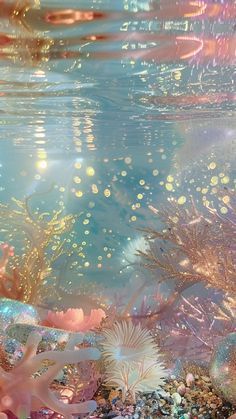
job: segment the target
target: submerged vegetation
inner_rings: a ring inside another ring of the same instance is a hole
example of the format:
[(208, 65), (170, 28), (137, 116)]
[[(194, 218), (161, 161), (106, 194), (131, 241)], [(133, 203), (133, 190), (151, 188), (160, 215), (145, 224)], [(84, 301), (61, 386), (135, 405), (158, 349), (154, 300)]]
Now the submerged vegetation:
[[(22, 201), (14, 199), (12, 201), (15, 208), (10, 205), (6, 205), (0, 204), (0, 229), (5, 241), (9, 243), (14, 243), (15, 249), (14, 254), (11, 247), (5, 248), (5, 254), (2, 255), (2, 267), (0, 273), (0, 292), (1, 296), (36, 305), (40, 304), (46, 296), (53, 294), (55, 287), (55, 278), (53, 275), (53, 266), (57, 259), (64, 254), (69, 255), (71, 251), (66, 245), (65, 234), (71, 231), (76, 218), (73, 214), (62, 216), (62, 210), (54, 211), (51, 213), (40, 213), (39, 211), (31, 212), (29, 205), (29, 198)], [(8, 248), (8, 254), (6, 254)]]
[(236, 226), (235, 222), (236, 216), (236, 208), (233, 201), (228, 196), (231, 213), (230, 217), (222, 217), (215, 211), (208, 209), (206, 215), (200, 213), (197, 209), (193, 202), (189, 208), (182, 208), (171, 201), (168, 208), (161, 210), (155, 210), (164, 225), (162, 229), (157, 230), (153, 229), (144, 230), (150, 243), (148, 251), (138, 251), (139, 255), (143, 257), (145, 267), (156, 272), (156, 276), (160, 282), (165, 282), (171, 280), (176, 282), (177, 289), (186, 288), (202, 281), (207, 286), (228, 293), (236, 293), (236, 274), (235, 270), (236, 258)]

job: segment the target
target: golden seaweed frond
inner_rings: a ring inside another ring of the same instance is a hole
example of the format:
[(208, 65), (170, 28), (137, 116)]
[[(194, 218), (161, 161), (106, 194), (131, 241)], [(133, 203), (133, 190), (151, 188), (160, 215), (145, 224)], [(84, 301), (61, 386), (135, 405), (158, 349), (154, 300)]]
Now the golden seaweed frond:
[(9, 261), (5, 270), (0, 276), (0, 295), (5, 297), (19, 300), (27, 303), (36, 304), (40, 304), (44, 295), (48, 295), (49, 289), (53, 288), (51, 275), (52, 277), (53, 264), (61, 255), (70, 253), (65, 246), (65, 234), (71, 232), (76, 217), (71, 214), (63, 216), (61, 211), (54, 211), (52, 214), (48, 213), (31, 212), (28, 204), (28, 200), (20, 201), (12, 198), (15, 208), (9, 205), (0, 204), (0, 229), (5, 240), (14, 244), (17, 250), (21, 248)]
[(200, 214), (193, 203), (190, 208), (182, 208), (174, 202), (170, 202), (168, 208), (158, 211), (159, 217), (164, 225), (161, 230), (149, 229), (143, 230), (150, 244), (149, 249), (145, 252), (139, 251), (138, 254), (143, 257), (144, 261), (143, 265), (147, 268), (152, 270), (156, 270), (160, 273), (162, 281), (171, 280), (176, 280), (178, 286), (189, 285), (199, 282), (204, 282), (207, 286), (227, 292), (231, 292), (236, 293), (236, 256), (235, 251), (236, 247), (235, 226), (234, 221), (230, 218), (224, 218), (209, 209), (207, 215)]

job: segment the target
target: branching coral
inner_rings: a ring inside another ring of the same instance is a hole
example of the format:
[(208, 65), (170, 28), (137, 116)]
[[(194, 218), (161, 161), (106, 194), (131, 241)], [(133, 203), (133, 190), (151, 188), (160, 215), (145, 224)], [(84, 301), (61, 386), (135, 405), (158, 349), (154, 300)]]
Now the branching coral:
[(31, 213), (29, 206), (29, 198), (24, 201), (12, 200), (16, 207), (15, 210), (9, 206), (0, 204), (0, 223), (1, 233), (11, 242), (14, 240), (15, 247), (22, 248), (22, 252), (12, 257), (0, 276), (0, 292), (1, 296), (14, 299), (33, 304), (38, 304), (43, 300), (44, 296), (49, 294), (50, 285), (46, 280), (52, 276), (52, 268), (55, 261), (62, 255), (68, 252), (65, 248), (65, 242), (63, 235), (71, 230), (76, 218), (72, 215), (62, 216), (62, 211), (56, 211), (51, 215), (47, 213)]
[(105, 382), (109, 385), (117, 386), (122, 390), (123, 398), (129, 393), (134, 400), (136, 393), (142, 391), (151, 391), (162, 385), (167, 374), (161, 359), (159, 350), (148, 330), (142, 329), (140, 325), (134, 326), (131, 321), (127, 322), (116, 322), (111, 329), (105, 329), (103, 332), (102, 353), (104, 360), (107, 377)]
[[(75, 364), (83, 361), (100, 359), (100, 352), (94, 348), (75, 350), (70, 345), (63, 351), (48, 351), (36, 354), (41, 337), (35, 333), (29, 336), (26, 344), (24, 354), (22, 358), (10, 371), (6, 371), (0, 368), (0, 412), (8, 410), (15, 414), (18, 418), (29, 418), (31, 411), (36, 411), (43, 407), (46, 407), (51, 410), (62, 415), (66, 418), (71, 418), (73, 414), (84, 413), (94, 410), (97, 404), (93, 401), (88, 401), (83, 403), (71, 404), (63, 403), (49, 387), (51, 383), (64, 366), (66, 364)], [(42, 363), (46, 360), (50, 363), (46, 371), (42, 371), (37, 376), (36, 374), (42, 367)]]
[(150, 243), (150, 247), (148, 251), (139, 253), (144, 259), (144, 266), (149, 269), (156, 270), (160, 273), (163, 281), (170, 280), (176, 280), (179, 287), (187, 287), (198, 282), (204, 282), (207, 286), (227, 292), (231, 292), (236, 293), (236, 234), (235, 224), (232, 218), (220, 217), (215, 211), (209, 210), (207, 217), (199, 213), (194, 204), (189, 208), (181, 208), (177, 205), (171, 202), (168, 208), (161, 211), (155, 210), (164, 224), (164, 230), (147, 229), (145, 232), (150, 240), (155, 241)]

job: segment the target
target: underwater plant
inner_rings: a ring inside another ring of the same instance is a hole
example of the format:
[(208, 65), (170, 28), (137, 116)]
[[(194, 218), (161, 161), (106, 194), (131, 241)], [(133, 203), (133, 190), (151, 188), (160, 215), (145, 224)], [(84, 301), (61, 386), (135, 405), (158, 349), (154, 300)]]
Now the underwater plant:
[(17, 250), (15, 250), (15, 254), (8, 260), (6, 265), (0, 273), (0, 296), (17, 300), (27, 303), (39, 305), (51, 291), (55, 292), (53, 272), (53, 265), (58, 258), (64, 254), (70, 254), (71, 249), (66, 249), (64, 234), (70, 232), (75, 221), (75, 216), (71, 214), (62, 217), (62, 210), (46, 213), (32, 212), (29, 207), (29, 201), (30, 197), (22, 201), (11, 199), (15, 205), (15, 209), (8, 205), (0, 204), (0, 230), (9, 243), (14, 242), (15, 249), (20, 249), (17, 255)]
[[(56, 393), (50, 389), (50, 385), (57, 375), (66, 364), (76, 364), (83, 361), (92, 360), (98, 360), (100, 357), (100, 352), (94, 348), (88, 348), (76, 350), (72, 348), (73, 342), (68, 343), (64, 351), (48, 351), (37, 353), (37, 349), (41, 339), (40, 335), (32, 333), (29, 337), (26, 344), (23, 356), (14, 367), (10, 368), (6, 372), (2, 367), (0, 370), (0, 412), (10, 411), (18, 417), (26, 419), (30, 417), (32, 411), (38, 411), (40, 408), (45, 407), (69, 419), (74, 414), (90, 412), (96, 409), (96, 402), (93, 400), (75, 404), (67, 404), (56, 397)], [(44, 360), (48, 362), (46, 370), (42, 368)], [(2, 412), (1, 417), (7, 419), (7, 415)]]
[(47, 317), (42, 321), (45, 326), (76, 332), (84, 332), (99, 326), (102, 320), (106, 316), (105, 312), (101, 309), (95, 309), (91, 310), (90, 315), (86, 316), (85, 317), (83, 309), (69, 309), (66, 311), (56, 312), (50, 311), (47, 313)]
[(135, 395), (141, 391), (151, 391), (164, 384), (164, 378), (167, 377), (167, 372), (161, 360), (159, 349), (151, 335), (147, 329), (142, 329), (141, 324), (135, 325), (130, 321), (117, 322), (109, 329), (102, 330), (103, 341), (101, 342), (102, 352), (102, 357), (104, 361), (106, 376), (105, 383), (110, 386), (118, 386), (122, 391), (124, 400), (129, 393), (135, 401)]
[(150, 241), (149, 248), (146, 252), (140, 251), (138, 253), (144, 260), (143, 265), (160, 275), (160, 282), (164, 282), (171, 280), (176, 282), (177, 287), (184, 289), (197, 283), (202, 282), (208, 287), (220, 290), (226, 293), (236, 293), (236, 237), (235, 208), (231, 206), (232, 213), (230, 217), (219, 216), (216, 211), (209, 209), (207, 215), (201, 214), (197, 209), (193, 202), (190, 208), (183, 208), (171, 201), (166, 209), (161, 210), (151, 209), (157, 214), (164, 225), (164, 229), (145, 229), (144, 231), (147, 236), (147, 240)]

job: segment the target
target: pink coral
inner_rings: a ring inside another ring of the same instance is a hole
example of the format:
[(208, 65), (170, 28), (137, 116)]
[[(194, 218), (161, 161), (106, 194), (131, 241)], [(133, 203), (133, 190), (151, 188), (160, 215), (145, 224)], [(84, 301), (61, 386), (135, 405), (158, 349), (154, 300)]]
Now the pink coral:
[(47, 326), (71, 331), (76, 332), (85, 332), (89, 330), (99, 326), (103, 318), (105, 318), (105, 312), (101, 309), (92, 309), (89, 316), (84, 315), (83, 309), (69, 309), (63, 313), (63, 311), (57, 312), (49, 311), (45, 320), (43, 324)]
[[(51, 383), (64, 366), (66, 364), (76, 364), (79, 362), (87, 360), (97, 360), (100, 356), (100, 352), (95, 348), (89, 348), (77, 350), (72, 349), (73, 342), (68, 343), (65, 351), (48, 351), (36, 354), (41, 338), (38, 334), (33, 333), (29, 337), (27, 341), (23, 357), (12, 370), (6, 371), (0, 368), (0, 412), (10, 411), (18, 417), (23, 418), (31, 417), (31, 411), (38, 411), (40, 408), (45, 407), (69, 419), (71, 419), (73, 414), (84, 413), (95, 410), (96, 406), (96, 402), (91, 400), (82, 403), (70, 404), (63, 403), (49, 387)], [(50, 361), (50, 365), (46, 371), (41, 371), (41, 375), (35, 375), (41, 369), (43, 360)], [(0, 413), (1, 418), (7, 418), (6, 414)]]

